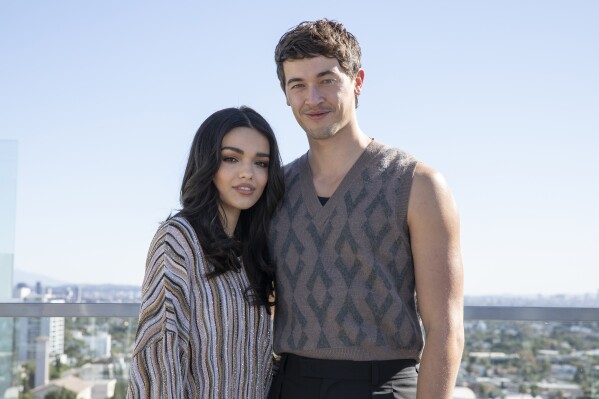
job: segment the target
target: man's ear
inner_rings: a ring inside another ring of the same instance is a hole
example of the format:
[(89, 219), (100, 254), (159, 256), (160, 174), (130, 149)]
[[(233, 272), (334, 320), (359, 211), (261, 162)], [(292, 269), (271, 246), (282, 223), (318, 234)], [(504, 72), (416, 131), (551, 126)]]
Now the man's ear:
[(354, 95), (359, 96), (361, 92), (364, 80), (365, 74), (364, 70), (363, 69), (359, 69), (355, 76), (354, 81)]

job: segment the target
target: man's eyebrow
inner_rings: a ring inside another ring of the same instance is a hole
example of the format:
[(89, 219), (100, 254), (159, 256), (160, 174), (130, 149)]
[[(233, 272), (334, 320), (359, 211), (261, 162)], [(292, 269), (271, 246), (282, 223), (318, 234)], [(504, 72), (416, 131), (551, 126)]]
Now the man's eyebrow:
[(319, 77), (325, 76), (330, 74), (332, 75), (336, 74), (331, 70), (328, 70), (321, 72), (316, 76)]
[[(316, 75), (318, 77), (322, 77), (328, 75), (335, 75), (335, 72), (332, 70), (326, 70), (321, 72)], [(304, 80), (305, 79), (299, 78), (289, 78), (291, 79), (287, 80), (287, 85), (292, 84), (290, 83), (300, 82)]]
[[(221, 151), (228, 150), (238, 153), (242, 155), (244, 154), (244, 151), (242, 149), (235, 147), (229, 146), (225, 146), (221, 148)], [(266, 158), (270, 158), (270, 154), (267, 153), (257, 152), (256, 155), (258, 157)]]
[(300, 82), (304, 80), (300, 78), (299, 78), (291, 78), (287, 81), (287, 85), (292, 84), (290, 83)]

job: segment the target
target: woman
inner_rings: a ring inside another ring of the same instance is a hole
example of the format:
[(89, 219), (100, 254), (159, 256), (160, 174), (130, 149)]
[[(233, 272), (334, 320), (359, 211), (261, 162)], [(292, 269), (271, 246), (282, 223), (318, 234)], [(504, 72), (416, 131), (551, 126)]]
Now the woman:
[(150, 247), (143, 286), (141, 311), (131, 365), (128, 398), (266, 398), (271, 379), (272, 357), (270, 314), (274, 269), (269, 257), (266, 236), (270, 218), (283, 194), (284, 188), (279, 150), (272, 129), (263, 117), (248, 107), (222, 109), (214, 113), (201, 125), (194, 138), (181, 188), (182, 209), (173, 217), (169, 217), (159, 228)]

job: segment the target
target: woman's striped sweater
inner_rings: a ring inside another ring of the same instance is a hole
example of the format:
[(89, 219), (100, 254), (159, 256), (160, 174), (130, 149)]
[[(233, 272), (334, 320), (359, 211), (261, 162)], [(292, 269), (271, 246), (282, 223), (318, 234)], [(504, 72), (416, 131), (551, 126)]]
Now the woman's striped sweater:
[(205, 261), (201, 247), (191, 226), (184, 218), (176, 217), (163, 223), (154, 237), (148, 254), (146, 271), (142, 289), (142, 302), (135, 346), (132, 357), (127, 398), (232, 398), (266, 398), (271, 380), (272, 357), (271, 323), (265, 308), (252, 306), (244, 297), (244, 293), (249, 284), (245, 270), (233, 271), (208, 279), (205, 274), (213, 269)]

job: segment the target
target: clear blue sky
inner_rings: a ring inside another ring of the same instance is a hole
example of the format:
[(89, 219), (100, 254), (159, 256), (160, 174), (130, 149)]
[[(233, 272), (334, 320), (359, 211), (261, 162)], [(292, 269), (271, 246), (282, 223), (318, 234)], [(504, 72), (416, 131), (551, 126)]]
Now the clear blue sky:
[(178, 206), (178, 190), (191, 139), (202, 120), (219, 108), (248, 104), (266, 116), (277, 132), (285, 163), (305, 152), (308, 143), (286, 105), (275, 74), (273, 48), (284, 31), (301, 21), (325, 17), (341, 21), (361, 42), (366, 79), (358, 113), (362, 130), (379, 141), (405, 149), (444, 174), (459, 204), (462, 220), (462, 244), (468, 294), (596, 293), (599, 289), (599, 23), (599, 2), (534, 0), (421, 2), (238, 1), (201, 2), (113, 1), (4, 1), (0, 3), (0, 139), (19, 140), (15, 258), (16, 268), (71, 282), (141, 284), (147, 249), (158, 223)]

